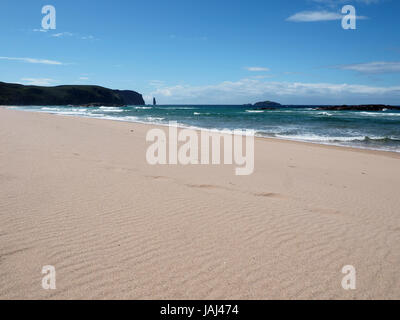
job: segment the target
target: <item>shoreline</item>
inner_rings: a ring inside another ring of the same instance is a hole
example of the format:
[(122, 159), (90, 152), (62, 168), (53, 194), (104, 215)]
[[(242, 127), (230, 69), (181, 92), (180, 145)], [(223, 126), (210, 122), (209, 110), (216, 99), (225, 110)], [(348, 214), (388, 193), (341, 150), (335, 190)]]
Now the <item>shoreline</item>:
[[(343, 145), (308, 141), (292, 139), (288, 138), (272, 137), (267, 137), (258, 135), (254, 135), (255, 139), (275, 140), (285, 142), (299, 143), (303, 144), (312, 145), (320, 147), (336, 148), (343, 149), (355, 152), (365, 152), (375, 154), (380, 154), (385, 155), (391, 157), (400, 159), (400, 151), (393, 151), (370, 148), (357, 147), (353, 146), (347, 146)], [(43, 112), (34, 111), (26, 110), (18, 110), (12, 109), (19, 106), (0, 106), (0, 108), (17, 111), (37, 113), (42, 113), (56, 116), (60, 116), (76, 118), (82, 118), (98, 120), (111, 121), (118, 122), (133, 123), (145, 125), (155, 127), (170, 127), (170, 124), (153, 123), (141, 121), (129, 121), (125, 120), (109, 119), (90, 117), (86, 116), (70, 115), (60, 114), (43, 111)], [(230, 134), (234, 135), (234, 132), (224, 132), (224, 130), (203, 128), (199, 127), (195, 127), (180, 125), (178, 124), (177, 129), (188, 129), (193, 130), (198, 132), (202, 130), (214, 133), (221, 134)]]

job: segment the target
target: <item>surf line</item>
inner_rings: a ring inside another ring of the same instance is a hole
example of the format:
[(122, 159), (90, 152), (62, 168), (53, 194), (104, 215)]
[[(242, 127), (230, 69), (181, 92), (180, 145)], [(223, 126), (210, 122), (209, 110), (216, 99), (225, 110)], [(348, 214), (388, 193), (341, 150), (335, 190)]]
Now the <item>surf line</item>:
[[(254, 130), (233, 130), (233, 133), (214, 132), (207, 130), (180, 129), (178, 133), (178, 127), (176, 121), (169, 122), (168, 139), (164, 130), (160, 128), (155, 128), (148, 131), (146, 137), (146, 142), (155, 142), (148, 147), (146, 154), (146, 160), (151, 165), (210, 165), (210, 150), (211, 152), (211, 165), (221, 165), (221, 139), (223, 142), (223, 165), (230, 165), (236, 164), (235, 174), (239, 176), (244, 175), (251, 175), (254, 171)], [(245, 139), (245, 148), (242, 144)], [(183, 144), (178, 148), (179, 143)], [(243, 154), (244, 148), (246, 152)], [(201, 143), (199, 146), (199, 139)]]

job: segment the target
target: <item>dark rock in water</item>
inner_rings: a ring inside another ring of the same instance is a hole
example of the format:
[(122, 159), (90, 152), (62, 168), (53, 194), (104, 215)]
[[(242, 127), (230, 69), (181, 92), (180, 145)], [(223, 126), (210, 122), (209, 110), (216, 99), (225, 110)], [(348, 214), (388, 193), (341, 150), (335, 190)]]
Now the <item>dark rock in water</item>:
[(263, 107), (255, 109), (256, 110), (274, 110), (278, 107)]
[(269, 101), (264, 101), (262, 102), (258, 102), (253, 105), (251, 104), (246, 104), (243, 106), (248, 107), (256, 107), (258, 108), (254, 110), (272, 110), (276, 108), (281, 106), (281, 104), (275, 102)]
[(253, 105), (256, 107), (278, 107), (282, 105), (280, 104), (275, 102), (269, 101), (264, 101), (262, 102), (258, 102)]
[(114, 90), (98, 86), (82, 85), (68, 85), (52, 87), (30, 86), (0, 82), (0, 105), (20, 105), (24, 106), (29, 105), (35, 106), (36, 105), (42, 106), (51, 105), (69, 105), (92, 106), (113, 106), (136, 105), (144, 105), (145, 103), (141, 94), (134, 91), (126, 90)]
[(399, 107), (384, 105), (379, 105), (351, 105), (331, 106), (324, 106), (317, 108), (317, 110), (334, 111), (347, 111), (345, 110), (352, 111), (374, 111), (395, 110), (399, 110), (400, 112), (400, 108)]

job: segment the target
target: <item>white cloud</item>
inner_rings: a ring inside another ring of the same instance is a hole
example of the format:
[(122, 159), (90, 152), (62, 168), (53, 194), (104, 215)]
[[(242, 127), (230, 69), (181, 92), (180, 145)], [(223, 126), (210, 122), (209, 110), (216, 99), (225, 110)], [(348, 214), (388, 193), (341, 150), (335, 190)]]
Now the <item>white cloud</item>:
[(383, 99), (392, 99), (396, 96), (397, 102), (400, 96), (400, 86), (381, 87), (351, 84), (312, 83), (292, 82), (267, 82), (255, 79), (243, 79), (235, 82), (227, 81), (212, 85), (197, 86), (185, 85), (165, 86), (149, 93), (148, 96), (155, 96), (165, 103), (217, 103), (240, 104), (263, 99), (275, 99), (279, 101), (292, 101), (289, 103), (311, 103), (308, 101), (318, 101), (317, 103), (342, 100), (346, 102), (363, 98), (367, 99), (366, 102), (376, 98)]
[(87, 77), (79, 77), (79, 80), (89, 80), (89, 78)]
[(271, 78), (275, 77), (275, 75), (255, 75), (248, 78), (253, 79), (262, 79)]
[(68, 36), (73, 36), (73, 34), (69, 32), (61, 32), (63, 33), (58, 33), (50, 35), (53, 37), (59, 37), (57, 38)]
[(145, 101), (151, 101), (152, 103), (153, 97), (154, 96), (148, 95), (143, 95), (144, 102)]
[(340, 14), (335, 12), (330, 12), (323, 10), (325, 11), (305, 11), (297, 13), (293, 15), (286, 19), (287, 21), (298, 22), (308, 22), (325, 21), (340, 20), (344, 17)]
[[(92, 35), (80, 35), (82, 34), (68, 32), (66, 31), (67, 32), (63, 32), (53, 33), (49, 34), (50, 37), (56, 38), (73, 37), (77, 39), (86, 40), (99, 40), (99, 39)], [(38, 29), (33, 29), (33, 32), (39, 32), (46, 33), (52, 30)]]
[(245, 69), (252, 72), (261, 72), (265, 71), (263, 72), (269, 71), (269, 68), (261, 67), (246, 67)]
[(9, 57), (0, 57), (0, 60), (4, 60), (17, 61), (29, 63), (38, 64), (57, 65), (63, 65), (64, 63), (58, 61), (43, 59), (27, 58)]
[(47, 86), (56, 83), (57, 81), (52, 79), (44, 78), (22, 78), (21, 81), (28, 85), (43, 86)]
[(79, 39), (86, 40), (99, 40), (97, 39), (93, 36), (91, 35), (87, 35), (89, 36), (83, 36)]
[[(308, 22), (329, 21), (340, 20), (346, 15), (343, 15), (337, 12), (333, 12), (324, 10), (320, 11), (305, 11), (299, 12), (293, 15), (286, 19), (287, 21), (296, 22)], [(357, 19), (367, 19), (367, 17), (363, 16), (357, 16)]]
[(372, 74), (395, 73), (399, 73), (400, 71), (400, 62), (388, 62), (383, 61), (379, 62), (373, 62), (357, 64), (351, 64), (347, 65), (335, 66), (334, 68), (345, 70), (350, 70), (365, 74)]

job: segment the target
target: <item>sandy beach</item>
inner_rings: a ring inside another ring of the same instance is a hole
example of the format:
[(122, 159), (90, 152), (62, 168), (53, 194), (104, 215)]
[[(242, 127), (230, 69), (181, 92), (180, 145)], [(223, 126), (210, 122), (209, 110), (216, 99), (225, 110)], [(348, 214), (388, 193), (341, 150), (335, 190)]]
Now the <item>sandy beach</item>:
[[(233, 165), (183, 165), (151, 166), (146, 162), (146, 134), (153, 126), (141, 124), (18, 111), (0, 108), (0, 299), (400, 299), (400, 154), (259, 138), (255, 142), (255, 172), (249, 176), (235, 176)], [(346, 265), (353, 265), (357, 272), (357, 290), (343, 290), (341, 283), (343, 278), (342, 269)], [(57, 275), (57, 290), (42, 289), (42, 266), (54, 265)]]

